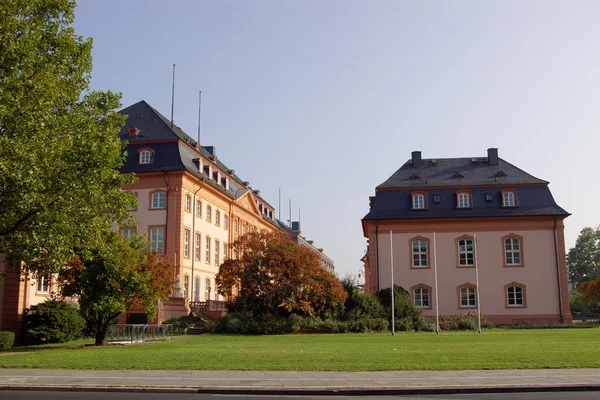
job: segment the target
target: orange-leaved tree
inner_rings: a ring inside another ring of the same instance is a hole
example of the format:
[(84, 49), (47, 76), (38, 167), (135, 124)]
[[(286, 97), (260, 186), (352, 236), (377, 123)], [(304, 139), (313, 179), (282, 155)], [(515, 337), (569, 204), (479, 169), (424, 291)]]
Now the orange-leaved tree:
[(245, 234), (232, 244), (232, 248), (237, 257), (224, 261), (215, 279), (220, 293), (232, 297), (232, 310), (237, 311), (251, 311), (258, 314), (268, 313), (277, 315), (282, 311), (307, 315), (317, 315), (329, 308), (336, 307), (345, 301), (347, 295), (337, 277), (322, 267), (317, 256), (311, 249), (298, 245), (287, 236), (278, 232), (256, 232)]

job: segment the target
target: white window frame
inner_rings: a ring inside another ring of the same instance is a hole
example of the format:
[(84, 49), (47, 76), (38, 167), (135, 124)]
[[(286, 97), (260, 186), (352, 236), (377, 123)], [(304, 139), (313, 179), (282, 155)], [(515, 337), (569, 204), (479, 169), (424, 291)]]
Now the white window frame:
[(418, 308), (427, 308), (431, 307), (431, 297), (430, 288), (419, 287), (414, 289), (413, 295), (414, 297), (414, 306)]
[(206, 301), (210, 300), (210, 293), (211, 283), (209, 278), (205, 278), (205, 299)]
[(207, 236), (205, 238), (205, 261), (206, 263), (210, 263), (210, 259), (211, 243), (211, 238)]
[(140, 152), (139, 159), (139, 164), (144, 165), (150, 164), (151, 162), (151, 152), (148, 150), (144, 150)]
[(51, 279), (50, 275), (45, 275), (47, 276), (41, 276), (37, 278), (37, 293), (42, 294), (49, 294), (50, 292), (50, 285)]
[(220, 211), (217, 209), (215, 212), (215, 224), (216, 226), (220, 226)]
[(199, 233), (195, 233), (195, 256), (194, 254), (195, 260), (200, 260), (201, 242), (201, 234)]
[[(467, 267), (475, 265), (475, 244), (473, 239), (463, 238), (458, 241), (458, 256), (459, 266), (463, 266)], [(468, 250), (469, 246), (469, 241), (470, 243), (471, 250)], [(471, 262), (469, 264), (469, 258), (471, 258)], [(461, 250), (461, 247), (464, 247), (464, 250)], [(463, 257), (465, 262), (463, 264)]]
[(515, 198), (515, 194), (512, 192), (504, 192), (503, 195), (503, 206), (506, 207), (515, 207), (516, 203)]
[(185, 211), (191, 211), (191, 196), (188, 194), (186, 194), (185, 197)]
[(229, 219), (227, 214), (224, 214), (223, 217), (223, 228), (226, 230), (228, 230), (228, 225)]
[(210, 223), (211, 221), (212, 223), (212, 207), (209, 205), (207, 205), (206, 208), (206, 221)]
[(228, 245), (227, 243), (223, 243), (223, 256), (222, 261), (225, 261), (228, 257)]
[(470, 197), (469, 193), (458, 193), (457, 196), (458, 204), (458, 208), (470, 208), (471, 206)]
[(164, 250), (164, 227), (155, 227), (150, 229), (150, 248), (151, 252), (156, 253), (163, 256)]
[(190, 231), (189, 229), (184, 229), (184, 257), (189, 258)]
[[(522, 248), (520, 239), (515, 237), (510, 237), (505, 239), (504, 240), (504, 251), (505, 265), (522, 265), (522, 259), (521, 248)], [(518, 263), (514, 260), (518, 258)]]
[(460, 303), (462, 308), (472, 308), (477, 307), (477, 295), (476, 288), (468, 286), (460, 288)]
[(156, 192), (152, 193), (151, 208), (154, 209), (158, 209), (165, 208), (165, 203), (166, 197), (165, 192), (159, 191), (161, 192)]
[(214, 252), (214, 263), (215, 265), (219, 265), (220, 257), (220, 241), (216, 239), (215, 238), (214, 245), (215, 243)]
[(425, 209), (425, 196), (422, 194), (417, 194), (413, 195), (413, 209)]
[[(525, 307), (525, 292), (522, 286), (518, 286), (514, 285), (516, 286), (511, 286), (507, 288), (507, 303), (508, 307)], [(518, 299), (518, 294), (520, 294), (520, 304), (518, 303), (519, 297)], [(519, 293), (517, 293), (517, 288), (518, 290)], [(512, 288), (512, 293), (510, 292)]]
[(121, 230), (121, 234), (123, 238), (130, 238), (137, 232), (137, 228), (133, 227), (128, 227), (126, 228), (122, 228)]
[(196, 217), (202, 218), (202, 201), (200, 200), (196, 200), (196, 208), (195, 213)]
[[(420, 239), (416, 239), (411, 241), (412, 255), (412, 266), (415, 268), (428, 268), (428, 244), (426, 240)], [(425, 258), (425, 262), (423, 265), (423, 256)], [(423, 251), (423, 244), (425, 248), (425, 251)], [(418, 256), (416, 261), (415, 256)]]

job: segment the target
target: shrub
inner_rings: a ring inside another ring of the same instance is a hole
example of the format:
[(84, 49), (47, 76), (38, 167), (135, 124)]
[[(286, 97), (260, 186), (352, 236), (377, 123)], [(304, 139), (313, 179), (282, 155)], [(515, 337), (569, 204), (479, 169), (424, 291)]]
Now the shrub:
[(27, 331), (32, 340), (39, 343), (61, 343), (81, 338), (83, 335), (83, 330), (85, 326), (85, 320), (79, 313), (76, 307), (57, 300), (48, 300), (43, 303), (38, 304), (31, 307), (25, 311), (25, 318)]
[(396, 319), (395, 322), (395, 330), (398, 331), (413, 331), (414, 327), (413, 323), (410, 319), (406, 318), (401, 318), (403, 319)]
[(449, 331), (458, 330), (458, 326), (456, 322), (452, 319), (447, 317), (441, 317), (439, 323), (440, 329), (445, 331)]
[(13, 332), (0, 331), (0, 350), (9, 350), (13, 347), (14, 343), (15, 335)]
[(477, 326), (473, 320), (469, 318), (461, 318), (457, 324), (458, 331), (459, 330), (478, 330)]
[(205, 321), (201, 318), (193, 316), (185, 316), (183, 317), (174, 317), (170, 319), (163, 321), (163, 324), (169, 324), (173, 325), (173, 334), (185, 334), (188, 328), (195, 326), (198, 322), (203, 322)]

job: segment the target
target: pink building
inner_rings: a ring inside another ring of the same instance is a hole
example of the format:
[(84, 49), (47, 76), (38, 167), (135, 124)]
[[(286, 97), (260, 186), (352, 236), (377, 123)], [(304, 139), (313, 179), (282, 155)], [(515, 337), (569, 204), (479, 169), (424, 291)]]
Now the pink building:
[[(367, 255), (363, 259), (365, 266), (365, 290), (371, 292), (390, 287), (393, 267), (393, 282), (409, 291), (413, 303), (432, 318), (436, 316), (436, 299), (440, 315), (476, 313), (477, 309), (493, 323), (512, 324), (519, 321), (547, 324), (572, 322), (569, 306), (563, 220), (570, 215), (555, 203), (546, 181), (534, 177), (498, 157), (498, 149), (489, 149), (487, 158), (422, 159), (421, 152), (415, 151), (407, 162), (387, 180), (376, 188), (376, 195), (370, 198), (370, 211), (362, 220), (364, 234), (368, 241)], [(476, 268), (478, 272), (479, 289), (477, 285)], [(435, 275), (437, 269), (437, 292)]]

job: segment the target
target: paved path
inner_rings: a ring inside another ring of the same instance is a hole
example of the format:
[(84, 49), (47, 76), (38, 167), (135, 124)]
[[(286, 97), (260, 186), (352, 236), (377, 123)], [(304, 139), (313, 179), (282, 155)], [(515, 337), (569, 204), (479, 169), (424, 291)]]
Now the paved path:
[(475, 371), (398, 371), (376, 372), (328, 372), (306, 371), (227, 371), (157, 370), (143, 371), (121, 370), (53, 370), (31, 369), (2, 369), (0, 373), (0, 389), (106, 390), (123, 391), (144, 391), (159, 392), (166, 391), (220, 393), (250, 393), (281, 394), (308, 393), (319, 394), (335, 392), (351, 394), (371, 393), (390, 394), (493, 392), (559, 390), (600, 390), (600, 369), (497, 370)]

